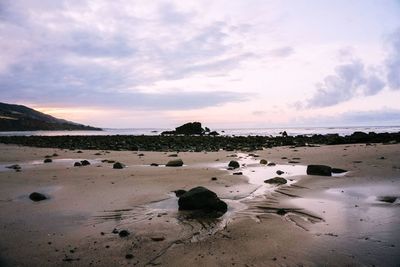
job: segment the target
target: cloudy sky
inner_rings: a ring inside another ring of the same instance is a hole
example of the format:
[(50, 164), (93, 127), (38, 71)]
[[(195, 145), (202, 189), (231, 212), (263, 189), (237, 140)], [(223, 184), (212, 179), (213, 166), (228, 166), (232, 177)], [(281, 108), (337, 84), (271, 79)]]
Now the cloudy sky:
[(0, 102), (24, 104), (55, 116), (101, 127), (172, 127), (187, 121), (200, 121), (211, 127), (244, 127), (364, 125), (400, 125), (400, 0), (378, 0), (301, 0), (291, 1), (245, 0), (150, 1), (112, 0), (0, 0)]

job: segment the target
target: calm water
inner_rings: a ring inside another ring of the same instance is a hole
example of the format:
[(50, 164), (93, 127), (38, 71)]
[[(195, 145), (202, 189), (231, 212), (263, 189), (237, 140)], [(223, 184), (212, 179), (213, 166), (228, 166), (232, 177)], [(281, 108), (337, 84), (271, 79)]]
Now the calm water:
[[(366, 127), (301, 127), (273, 128), (260, 128), (212, 129), (223, 135), (232, 136), (246, 136), (250, 135), (253, 136), (257, 135), (262, 136), (278, 136), (280, 132), (285, 130), (288, 134), (293, 136), (298, 135), (329, 134), (336, 133), (343, 136), (348, 135), (356, 131), (383, 133), (381, 132), (400, 132), (400, 126), (368, 126)], [(51, 136), (74, 135), (158, 135), (163, 131), (173, 129), (159, 128), (133, 128), (131, 129), (105, 129), (102, 131), (35, 131), (13, 132), (0, 132), (0, 136)]]

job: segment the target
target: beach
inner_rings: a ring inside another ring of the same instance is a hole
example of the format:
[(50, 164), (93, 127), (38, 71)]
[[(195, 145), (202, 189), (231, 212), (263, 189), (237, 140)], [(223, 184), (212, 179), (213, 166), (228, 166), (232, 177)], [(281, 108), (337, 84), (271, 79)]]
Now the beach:
[[(400, 266), (400, 144), (365, 144), (275, 147), (252, 151), (180, 152), (81, 150), (33, 147), (0, 144), (0, 266), (253, 266)], [(228, 210), (222, 217), (215, 219), (193, 219), (178, 211), (178, 200), (173, 191), (180, 189), (188, 190), (197, 186), (203, 186), (213, 191), (228, 204)], [(321, 164), (343, 169), (348, 172), (328, 177), (305, 174), (305, 169), (308, 164)], [(281, 170), (288, 183), (283, 185), (269, 185), (262, 181), (277, 176), (276, 170)], [(45, 194), (49, 198), (35, 203), (28, 198), (33, 191)], [(183, 167), (165, 167), (166, 162), (178, 158), (183, 159)], [(230, 160), (237, 160), (242, 167), (235, 170), (226, 170)], [(91, 165), (74, 167), (74, 162), (88, 160)], [(112, 161), (123, 163), (127, 167), (114, 170)], [(15, 164), (21, 167), (20, 172), (6, 167)], [(273, 162), (275, 166), (260, 164), (261, 159)], [(42, 163), (46, 157), (53, 160), (49, 163)], [(160, 165), (150, 166), (153, 162)], [(125, 230), (128, 234), (120, 235)]]

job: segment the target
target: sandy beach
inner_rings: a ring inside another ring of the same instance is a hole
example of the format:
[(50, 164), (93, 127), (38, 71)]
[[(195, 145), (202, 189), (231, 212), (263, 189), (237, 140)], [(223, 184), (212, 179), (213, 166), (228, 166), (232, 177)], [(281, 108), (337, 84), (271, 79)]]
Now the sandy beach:
[[(180, 152), (177, 156), (185, 162), (183, 167), (164, 167), (168, 161), (177, 157), (165, 152), (74, 150), (39, 148), (0, 144), (0, 266), (265, 266), (400, 266), (400, 145), (364, 144), (311, 147), (278, 147), (252, 152)], [(180, 189), (188, 190), (197, 186), (203, 186), (213, 191), (228, 204), (228, 212), (218, 219), (190, 219), (178, 210), (177, 199), (172, 191)], [(308, 164), (322, 164), (347, 170), (344, 174), (327, 177), (306, 175), (305, 169)], [(284, 172), (281, 176), (288, 180), (288, 184), (277, 186), (265, 184), (264, 180), (277, 176), (277, 169)], [(50, 198), (35, 203), (27, 197), (33, 192), (41, 192)], [(228, 161), (236, 159), (243, 165), (239, 170), (227, 170)], [(106, 159), (121, 162), (127, 166), (122, 169), (113, 169), (113, 163), (102, 162)], [(74, 167), (74, 161), (89, 160), (90, 166)], [(259, 164), (261, 158), (277, 164), (273, 166)], [(5, 167), (19, 163), (20, 172)], [(51, 156), (52, 163), (42, 163), (47, 154)], [(123, 230), (129, 231), (129, 235), (122, 237), (117, 233)], [(385, 197), (394, 197), (394, 201), (384, 201)], [(276, 214), (283, 209), (285, 214)], [(243, 175), (232, 175), (240, 171)], [(150, 166), (154, 162), (160, 166)]]

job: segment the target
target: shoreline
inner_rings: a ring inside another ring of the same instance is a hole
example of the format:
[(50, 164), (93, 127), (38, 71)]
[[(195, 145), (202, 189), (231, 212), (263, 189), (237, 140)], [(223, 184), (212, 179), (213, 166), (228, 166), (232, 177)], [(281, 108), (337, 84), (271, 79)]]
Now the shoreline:
[[(23, 163), (43, 160), (46, 155), (57, 154), (49, 164), (38, 164), (31, 168), (25, 167), (19, 172), (12, 170), (0, 171), (0, 234), (4, 237), (0, 243), (0, 263), (5, 266), (21, 265), (76, 266), (85, 265), (108, 266), (113, 265), (160, 266), (224, 266), (233, 264), (237, 266), (322, 266), (364, 265), (395, 266), (399, 261), (399, 204), (378, 202), (374, 198), (394, 192), (378, 185), (389, 185), (396, 193), (399, 188), (400, 164), (399, 144), (361, 144), (308, 147), (276, 147), (254, 151), (259, 157), (254, 157), (229, 151), (207, 152), (179, 152), (178, 156), (183, 159), (185, 166), (177, 168), (149, 167), (152, 162), (163, 164), (175, 157), (168, 157), (173, 153), (140, 151), (123, 151), (73, 150), (42, 148), (0, 144), (0, 163)], [(251, 194), (258, 187), (248, 182), (250, 178), (244, 175), (232, 175), (232, 171), (221, 169), (233, 158), (248, 164), (240, 169), (247, 175), (262, 173), (268, 167), (259, 165), (258, 160), (263, 159), (276, 163), (279, 167), (290, 166), (288, 162), (294, 159), (301, 165), (323, 164), (350, 170), (344, 176), (328, 177), (302, 175), (287, 176), (297, 182), (277, 187), (271, 187), (271, 191), (243, 201), (247, 207), (233, 211), (235, 215), (229, 214), (227, 223), (209, 220), (199, 221), (185, 219), (173, 206), (175, 199), (171, 192), (178, 189), (188, 189), (201, 185), (215, 192), (223, 199), (239, 199)], [(48, 194), (50, 199), (33, 204), (27, 197), (30, 192), (40, 190)], [(126, 164), (127, 168), (120, 170), (112, 169), (112, 164), (101, 162), (101, 159), (112, 159)], [(131, 233), (126, 239), (112, 233), (114, 228), (127, 230)], [(83, 167), (73, 167), (73, 161), (88, 159), (93, 164)], [(275, 214), (278, 208), (285, 208), (288, 212), (282, 216)], [(380, 221), (389, 228), (380, 229)], [(364, 196), (376, 194), (372, 200)], [(124, 258), (129, 254), (134, 256), (130, 259)], [(371, 187), (372, 193), (364, 190)], [(218, 177), (215, 182), (210, 177)], [(72, 159), (65, 162), (61, 159)]]

